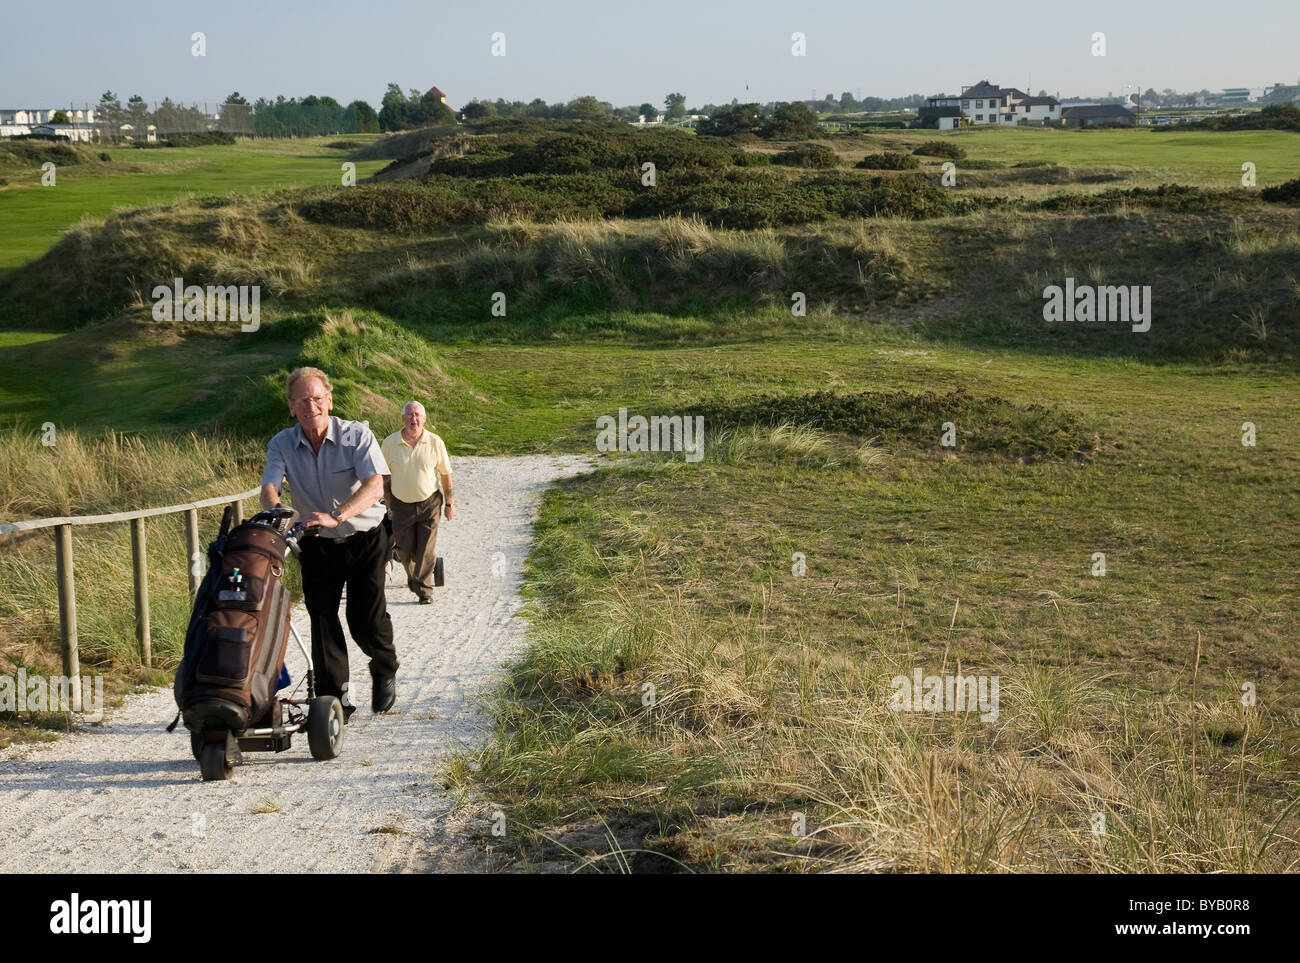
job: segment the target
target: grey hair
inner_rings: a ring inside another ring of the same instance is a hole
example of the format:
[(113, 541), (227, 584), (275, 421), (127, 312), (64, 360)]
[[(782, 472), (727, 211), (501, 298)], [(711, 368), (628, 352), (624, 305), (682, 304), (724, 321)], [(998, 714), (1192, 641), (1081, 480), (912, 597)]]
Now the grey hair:
[(423, 404), (417, 401), (413, 400), (407, 402), (403, 407), (402, 411), (404, 415), (407, 410), (414, 406), (425, 412), (427, 418), (427, 410)]

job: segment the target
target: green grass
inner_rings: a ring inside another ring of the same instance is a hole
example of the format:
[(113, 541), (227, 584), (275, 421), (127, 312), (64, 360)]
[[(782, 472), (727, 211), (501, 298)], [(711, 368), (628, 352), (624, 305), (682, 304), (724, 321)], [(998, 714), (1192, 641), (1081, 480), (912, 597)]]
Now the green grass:
[[(1294, 819), (1271, 832), (1296, 794), (1297, 662), (1286, 641), (1297, 629), (1288, 559), (1300, 545), (1300, 509), (1281, 490), (1299, 466), (1285, 425), (1300, 396), (1294, 379), (1100, 362), (1079, 367), (1012, 353), (992, 358), (938, 350), (929, 362), (954, 366), (948, 377), (1067, 410), (1101, 437), (1101, 451), (1087, 462), (1018, 463), (908, 446), (863, 463), (836, 438), (774, 433), (742, 448), (717, 437), (702, 464), (644, 456), (565, 483), (547, 499), (527, 576), (533, 596), (532, 644), (499, 694), (497, 737), (477, 758), (488, 793), (530, 831), (521, 844), (533, 859), (555, 858), (572, 826), (594, 816), (638, 830), (635, 843), (706, 870), (862, 868), (914, 871), (1282, 871), (1295, 863)], [(889, 713), (891, 675), (954, 672), (956, 666), (1003, 680), (1000, 720)], [(1283, 432), (1267, 446), (1241, 447), (1240, 423), (1260, 419)], [(847, 347), (833, 376), (855, 389), (881, 383), (849, 374), (867, 352)], [(1269, 690), (1253, 710), (1238, 703), (1243, 680)], [(1093, 812), (1106, 812), (1111, 833), (1096, 841), (1088, 823)], [(1204, 637), (1195, 702), (1190, 686), (1197, 633)], [(795, 812), (805, 813), (811, 838), (791, 838)], [(1096, 550), (1108, 556), (1104, 579), (1089, 574)], [(666, 398), (642, 411), (685, 411)], [(807, 560), (803, 578), (791, 573), (796, 552)], [(647, 682), (655, 688), (657, 705), (642, 702)]]
[[(96, 165), (60, 167), (54, 187), (42, 187), (40, 167), (20, 173), (8, 172), (9, 186), (0, 189), (0, 219), (5, 225), (5, 238), (0, 247), (0, 275), (42, 255), (67, 229), (86, 217), (104, 217), (119, 208), (165, 204), (187, 195), (202, 196), (340, 183), (342, 165), (350, 153), (325, 147), (339, 136), (292, 140), (243, 140), (228, 146), (134, 150), (111, 146), (104, 148), (120, 167), (105, 173)], [(357, 179), (371, 175), (384, 165), (378, 161), (357, 161)]]
[(1224, 189), (1241, 187), (1242, 163), (1254, 162), (1259, 187), (1279, 184), (1300, 175), (1300, 140), (1295, 133), (1280, 131), (1158, 133), (1148, 128), (1096, 131), (1049, 128), (1018, 128), (1010, 129), (971, 129), (942, 134), (915, 132), (877, 135), (882, 142), (918, 143), (932, 139), (946, 140), (966, 148), (971, 158), (1009, 163), (1043, 161), (1070, 167), (1103, 168), (1124, 171), (1136, 185), (1152, 186), (1164, 183), (1179, 183)]

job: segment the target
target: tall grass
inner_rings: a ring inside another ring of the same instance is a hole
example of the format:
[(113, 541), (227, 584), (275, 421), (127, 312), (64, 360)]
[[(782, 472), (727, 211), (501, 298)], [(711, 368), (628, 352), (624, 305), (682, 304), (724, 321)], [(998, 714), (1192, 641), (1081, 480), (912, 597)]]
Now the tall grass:
[[(0, 517), (7, 521), (38, 517), (102, 514), (194, 501), (256, 487), (263, 460), (260, 447), (218, 436), (138, 437), (109, 432), (88, 436), (73, 430), (58, 430), (51, 446), (42, 445), (40, 432), (12, 426), (0, 432)], [(83, 666), (104, 665), (131, 676), (140, 663), (135, 632), (133, 577), (129, 522), (72, 528), (79, 645)], [(0, 658), (11, 665), (58, 667), (58, 605), (52, 528), (0, 537), (0, 629)], [(163, 667), (174, 665), (179, 658), (190, 607), (183, 513), (145, 520), (154, 664)], [(213, 536), (222, 511), (219, 507), (200, 511), (200, 539), (203, 546)], [(256, 510), (252, 503), (245, 504), (247, 514)]]

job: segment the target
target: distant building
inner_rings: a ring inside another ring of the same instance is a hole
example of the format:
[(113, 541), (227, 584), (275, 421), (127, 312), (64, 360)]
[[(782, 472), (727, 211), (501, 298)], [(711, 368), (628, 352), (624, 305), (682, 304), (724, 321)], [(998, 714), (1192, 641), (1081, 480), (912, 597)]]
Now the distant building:
[(32, 136), (55, 137), (65, 138), (72, 141), (90, 142), (92, 135), (92, 128), (80, 127), (67, 124), (36, 124), (30, 128)]
[(1266, 89), (1261, 99), (1263, 103), (1284, 103), (1296, 101), (1300, 101), (1300, 85), (1289, 85), (1278, 83)]
[(927, 106), (918, 109), (918, 115), (914, 123), (914, 127), (943, 130), (950, 130), (961, 126), (962, 114), (960, 107), (954, 104), (944, 102), (945, 98), (941, 96), (937, 98), (930, 98)]
[(1224, 88), (1219, 102), (1223, 106), (1244, 105), (1250, 101), (1250, 92), (1248, 88)]
[(1033, 124), (1038, 125), (1060, 123), (1060, 104), (1054, 97), (1033, 97), (1014, 87), (1002, 88), (984, 79), (976, 84), (963, 89), (959, 95), (942, 94), (927, 98), (927, 106), (919, 109), (916, 126), (945, 130), (960, 126), (1019, 125)]
[[(60, 108), (56, 107), (45, 109), (0, 109), (0, 137), (32, 135), (34, 126), (54, 123), (54, 116), (61, 111), (66, 115), (74, 126), (94, 125), (94, 109)], [(89, 138), (79, 136), (73, 139), (84, 140)]]
[(1010, 106), (1017, 123), (1038, 125), (1057, 124), (1061, 123), (1061, 108), (1058, 100), (1050, 96), (1028, 96)]
[(125, 123), (119, 126), (119, 135), (120, 139), (133, 142), (142, 137), (147, 142), (157, 142), (157, 129), (155, 125), (149, 124), (142, 132), (136, 130), (130, 123)]
[(1137, 122), (1135, 113), (1117, 104), (1110, 105), (1090, 105), (1066, 107), (1062, 109), (1063, 122), (1068, 126), (1083, 127), (1110, 124), (1123, 124), (1131, 126)]

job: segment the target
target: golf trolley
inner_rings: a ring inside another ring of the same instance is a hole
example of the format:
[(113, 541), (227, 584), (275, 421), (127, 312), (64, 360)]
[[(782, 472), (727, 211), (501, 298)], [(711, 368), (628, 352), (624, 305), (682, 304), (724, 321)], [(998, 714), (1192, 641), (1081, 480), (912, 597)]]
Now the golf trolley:
[[(300, 555), (299, 540), (311, 532), (300, 522), (285, 531), (293, 512), (281, 506), (259, 514), (230, 533), (230, 542), (245, 534), (235, 551), (258, 565), (258, 553), (271, 557), (262, 579), (253, 574), (246, 579), (222, 555), (229, 546), (225, 532), (229, 519), (223, 519), (222, 532), (208, 552), (217, 579), (196, 601), (196, 619), (204, 606), (239, 605), (246, 596), (256, 596), (269, 613), (268, 624), (285, 625), (306, 661), (307, 672), (287, 696), (280, 693), (289, 681), (282, 654), (274, 670), (279, 674), (258, 677), (280, 682), (264, 709), (244, 728), (238, 726), (250, 713), (229, 710), (218, 696), (196, 699), (197, 712), (184, 711), (186, 724), (190, 729), (191, 748), (205, 782), (229, 779), (234, 766), (242, 763), (242, 752), (280, 752), (291, 748), (293, 735), (306, 732), (311, 753), (316, 760), (334, 759), (341, 753), (346, 717), (339, 697), (317, 695), (312, 654), (291, 620), (289, 594), (282, 584), (284, 551)], [(200, 655), (195, 660), (200, 671), (224, 657)], [(218, 646), (229, 637), (219, 634), (227, 629), (207, 630), (207, 638), (215, 638)], [(275, 634), (276, 645), (284, 644), (284, 634)], [(297, 697), (305, 683), (305, 697)]]

